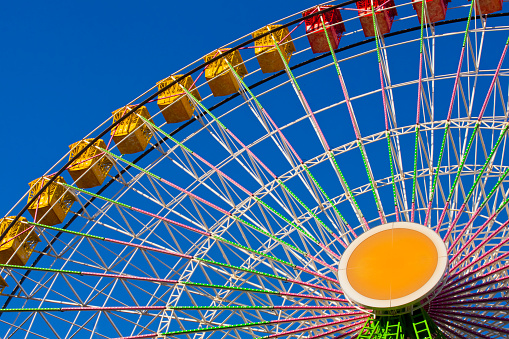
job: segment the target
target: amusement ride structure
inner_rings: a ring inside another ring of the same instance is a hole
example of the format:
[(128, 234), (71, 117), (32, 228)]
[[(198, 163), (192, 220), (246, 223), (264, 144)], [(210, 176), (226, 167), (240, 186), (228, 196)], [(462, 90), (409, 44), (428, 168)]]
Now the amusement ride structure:
[(28, 193), (1, 219), (0, 270), (0, 337), (5, 338), (317, 338), (509, 338), (509, 217), (509, 160), (505, 160), (509, 125), (509, 68), (506, 56), (509, 39), (509, 13), (501, 0), (435, 0), (399, 2), (392, 0), (362, 0), (342, 2), (332, 1), (279, 20), (214, 51), (178, 71), (162, 74), (159, 82), (129, 103), (120, 103), (104, 125), (70, 146), (68, 155), (45, 174), (29, 183)]

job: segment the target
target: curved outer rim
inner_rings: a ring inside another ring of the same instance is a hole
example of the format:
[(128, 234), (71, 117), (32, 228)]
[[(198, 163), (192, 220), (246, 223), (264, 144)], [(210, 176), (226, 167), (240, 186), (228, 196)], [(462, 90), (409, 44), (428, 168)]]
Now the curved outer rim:
[[(143, 153), (144, 154), (140, 156), (140, 158), (144, 156), (143, 155), (148, 153), (151, 149), (148, 149), (147, 152)], [(110, 130), (115, 124), (113, 124), (113, 125), (106, 129), (106, 131)], [(34, 199), (38, 198), (36, 197), (44, 190), (40, 190), (42, 191), (38, 192)], [(224, 100), (223, 101), (223, 102), (227, 101), (232, 98), (231, 97)], [(314, 59), (309, 59), (309, 61), (312, 61), (317, 58), (312, 58)], [(220, 106), (221, 103), (214, 105), (215, 106)], [(137, 107), (133, 111), (133, 112), (136, 111), (137, 108), (141, 106), (141, 105)], [(3, 238), (4, 234), (3, 233), (1, 237), (0, 235), (0, 239)], [(330, 55), (330, 53), (326, 53), (325, 55)], [(194, 120), (192, 120), (188, 122), (194, 122)], [(185, 126), (189, 125), (187, 124), (183, 125)], [(62, 167), (65, 169), (66, 166)], [(177, 132), (180, 128), (176, 130)], [(171, 133), (172, 135), (175, 133)], [(70, 222), (68, 222), (67, 226)], [(267, 80), (270, 79), (269, 77)], [(166, 86), (169, 87), (170, 85)], [(99, 138), (98, 136), (96, 139)], [(50, 183), (46, 184), (49, 185)], [(28, 206), (29, 204), (25, 205)], [(20, 215), (22, 213), (21, 211)], [(121, 121), (117, 122), (118, 123)], [(13, 223), (15, 222), (14, 220)], [(235, 94), (234, 96), (236, 96)], [(93, 144), (92, 142), (91, 144)], [(85, 151), (84, 149), (83, 151)], [(105, 186), (104, 188), (106, 188)], [(0, 313), (1, 315), (1, 311)], [(137, 159), (138, 161), (138, 158)]]
[[(154, 98), (160, 93), (187, 76), (193, 74), (220, 57), (216, 57), (196, 67), (146, 99), (127, 114), (117, 121), (108, 126), (88, 145), (76, 155), (79, 156), (104, 135), (121, 122), (136, 111), (147, 102)], [(16, 222), (27, 210), (29, 205), (38, 198), (41, 193), (54, 181), (54, 178), (64, 172), (71, 163), (71, 160), (60, 168), (56, 173), (34, 196), (32, 200), (25, 204), (23, 208), (15, 217), (4, 232), (0, 236), (0, 242), (4, 239), (6, 235)], [(264, 36), (289, 26), (306, 18), (320, 14), (348, 4), (355, 3), (355, 0), (350, 0), (298, 19), (294, 20), (275, 29), (267, 32)], [(323, 58), (329, 56), (331, 52), (326, 52), (301, 63), (290, 67), (291, 71)], [(339, 48), (334, 51), (336, 53), (360, 46), (374, 41), (374, 38), (368, 38), (361, 41)], [(14, 288), (11, 294), (4, 303), (3, 308), (9, 305), (12, 298), (31, 271), (27, 270), (20, 282)], [(250, 88), (256, 88), (264, 83), (282, 75), (284, 72), (282, 71), (271, 75), (261, 80), (250, 86)], [(385, 34), (385, 37), (395, 36), (420, 29), (420, 25)], [(240, 95), (238, 92), (207, 108), (212, 111)], [(467, 16), (438, 22), (433, 26), (440, 26), (469, 20)], [(199, 119), (194, 117), (177, 128), (169, 134), (173, 136), (181, 130)], [(157, 147), (157, 144), (148, 148), (132, 162), (136, 164), (148, 154)], [(30, 267), (34, 267), (50, 247), (49, 243), (38, 256)], [(509, 12), (501, 12), (484, 15), (488, 18), (493, 17), (502, 17), (509, 16)], [(256, 40), (254, 38), (231, 48), (230, 53)], [(112, 179), (102, 186), (98, 193), (102, 192), (108, 188), (116, 179)], [(66, 230), (76, 217), (75, 214), (62, 228)], [(61, 233), (58, 233), (51, 243), (58, 239)], [(472, 15), (471, 19), (478, 19), (481, 17)], [(129, 169), (129, 165), (122, 173)], [(166, 136), (161, 140), (167, 140)], [(92, 196), (91, 201), (96, 200)], [(0, 317), (4, 313), (0, 311)]]
[[(362, 306), (375, 309), (392, 309), (399, 308), (416, 303), (424, 298), (436, 289), (443, 277), (446, 273), (448, 265), (448, 259), (446, 246), (438, 234), (431, 229), (422, 225), (408, 222), (393, 222), (378, 226), (360, 235), (345, 251), (339, 264), (338, 273), (338, 279), (341, 283), (341, 287), (350, 300)], [(372, 236), (379, 233), (391, 229), (407, 229), (416, 231), (425, 235), (433, 242), (438, 254), (437, 266), (431, 278), (421, 287), (412, 293), (400, 298), (385, 300), (373, 299), (365, 296), (356, 291), (351, 285), (346, 274), (346, 269), (349, 259), (353, 252), (363, 241)]]
[[(140, 108), (166, 90), (189, 75), (191, 75), (217, 60), (222, 56), (218, 56), (194, 68), (148, 97), (121, 118), (107, 127), (79, 152), (74, 157), (78, 157), (82, 155), (97, 141), (116, 126), (133, 114)], [(308, 18), (314, 16), (333, 10), (336, 8), (348, 5), (356, 2), (356, 0), (351, 0), (341, 3), (292, 21), (258, 36), (233, 47), (225, 54), (229, 54), (248, 44), (265, 36)], [(28, 208), (40, 195), (46, 189), (53, 183), (57, 176), (61, 174), (74, 162), (70, 160), (59, 169), (33, 197), (14, 218), (8, 226), (0, 236), (0, 241), (2, 241), (10, 230), (19, 219), (28, 209)], [(356, 47), (365, 43), (371, 42), (375, 40), (373, 37), (335, 50), (334, 52), (337, 53), (348, 48)], [(320, 55), (298, 65), (289, 68), (292, 70), (307, 63), (317, 60), (332, 54), (328, 52)], [(415, 27), (404, 29), (399, 31), (386, 34), (385, 37), (389, 37), (395, 35), (419, 29), (420, 25)], [(441, 21), (434, 25), (438, 26), (461, 21), (466, 21), (469, 17)], [(486, 17), (493, 17), (508, 16), (509, 13), (495, 13), (486, 15)], [(222, 103), (230, 100), (238, 95), (237, 93), (219, 103), (212, 107), (220, 106)], [(282, 74), (282, 71), (266, 78), (262, 82), (273, 78)], [(255, 88), (260, 82), (250, 87)], [(481, 16), (471, 16), (476, 19)]]
[[(258, 36), (250, 39), (233, 47), (224, 54), (217, 56), (187, 72), (154, 93), (137, 105), (129, 112), (107, 127), (88, 144), (75, 155), (75, 158), (79, 158), (82, 155), (103, 136), (130, 116), (136, 112), (143, 106), (178, 82), (204, 68), (208, 65), (223, 57), (234, 52), (240, 48), (266, 36), (298, 22), (300, 22), (306, 19), (335, 9), (339, 7), (348, 5), (356, 2), (356, 0), (351, 0), (335, 5), (325, 9), (291, 21)], [(27, 211), (29, 206), (38, 199), (41, 194), (53, 183), (56, 178), (65, 171), (68, 167), (72, 165), (73, 161), (72, 159), (66, 163), (45, 183), (33, 197), (15, 217), (0, 236), (0, 241), (3, 240), (10, 230), (23, 214)]]

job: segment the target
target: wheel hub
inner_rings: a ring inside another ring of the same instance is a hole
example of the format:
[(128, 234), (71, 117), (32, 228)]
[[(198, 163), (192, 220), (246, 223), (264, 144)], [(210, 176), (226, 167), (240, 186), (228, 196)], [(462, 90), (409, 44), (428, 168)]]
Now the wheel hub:
[(356, 239), (346, 250), (340, 262), (338, 276), (343, 290), (349, 299), (359, 305), (377, 310), (393, 310), (417, 303), (431, 293), (438, 285), (446, 272), (447, 266), (447, 250), (441, 238), (432, 230), (422, 225), (406, 222), (394, 222), (373, 228)]

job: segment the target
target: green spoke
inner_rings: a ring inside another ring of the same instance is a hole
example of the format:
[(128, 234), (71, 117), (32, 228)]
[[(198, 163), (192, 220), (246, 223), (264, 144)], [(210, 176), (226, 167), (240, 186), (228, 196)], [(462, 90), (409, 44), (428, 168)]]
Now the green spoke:
[[(385, 218), (383, 215), (383, 209), (377, 196), (377, 192), (376, 188), (373, 184), (372, 174), (369, 168), (369, 164), (367, 162), (367, 158), (366, 158), (362, 143), (358, 140), (359, 147), (364, 163), (365, 167), (375, 200), (378, 212), (379, 212), (382, 223), (384, 222)], [(274, 43), (285, 66), (286, 72), (287, 72), (296, 88), (297, 91), (301, 92), (300, 88), (292, 72), (281, 51), (277, 42), (275, 40)], [(321, 137), (324, 138), (324, 136)]]
[(506, 125), (502, 131), (498, 139), (489, 154), (480, 172), (476, 178), (466, 197), (464, 201), (464, 204), (468, 202), (483, 174), (491, 161), (497, 150), (509, 127), (509, 125)]
[(350, 198), (351, 198), (355, 205), (357, 210), (360, 215), (359, 216), (365, 226), (367, 226), (367, 222), (363, 215), (359, 206), (352, 191), (348, 185), (340, 168), (332, 151), (329, 154), (334, 164), (336, 169), (341, 177), (342, 181), (346, 187), (346, 191), (347, 191)]
[[(59, 183), (62, 185), (69, 188), (97, 198), (128, 209), (139, 212), (184, 228), (201, 234), (208, 237), (211, 237), (222, 242), (230, 244), (236, 247), (245, 249), (253, 253), (260, 254), (261, 252), (246, 247), (236, 243), (214, 235), (210, 233), (173, 221), (164, 217), (161, 217), (154, 214), (119, 202), (90, 192), (70, 185), (65, 183)], [(325, 266), (334, 271), (336, 270), (335, 268), (321, 260), (301, 250), (296, 247), (249, 223), (243, 220), (242, 223), (264, 234), (280, 243)], [(278, 258), (263, 254), (264, 257), (286, 264), (293, 267), (296, 266)], [(238, 221), (241, 222), (239, 217), (231, 216)], [(333, 255), (336, 253), (331, 252), (327, 252)]]
[[(308, 175), (309, 175), (316, 186), (322, 193), (326, 198), (329, 203), (333, 208), (342, 221), (347, 225), (349, 225), (343, 216), (315, 178), (311, 173), (311, 172), (304, 162), (300, 163)], [(338, 237), (324, 222), (303, 203), (290, 189), (279, 180), (279, 184), (283, 186), (287, 192), (295, 198), (321, 225), (332, 235), (338, 238)], [(225, 60), (227, 63), (231, 72), (235, 75), (236, 78), (248, 92), (253, 99), (256, 103), (259, 109), (264, 113), (265, 110), (257, 98), (252, 92), (232, 66), (227, 60)], [(346, 248), (347, 245), (342, 241), (342, 245)]]
[(160, 333), (159, 335), (166, 336), (172, 336), (186, 334), (205, 332), (216, 331), (226, 330), (230, 329), (250, 327), (268, 325), (273, 323), (270, 321), (260, 321), (262, 322), (244, 323), (240, 324), (228, 325), (212, 327), (199, 328), (195, 329), (187, 330), (176, 331)]
[[(359, 147), (364, 163), (365, 167), (375, 200), (378, 212), (379, 212), (382, 223), (384, 222), (385, 218), (383, 215), (383, 209), (377, 196), (377, 192), (376, 188), (373, 184), (372, 172), (370, 171), (369, 166), (367, 162), (367, 158), (365, 155), (363, 144), (358, 140)], [(275, 40), (274, 43), (285, 66), (286, 71), (289, 75), (297, 90), (302, 93), (294, 75), (293, 74), (280, 49), (278, 44)], [(323, 140), (325, 138), (322, 134)]]
[[(258, 161), (276, 180), (280, 185), (283, 188), (298, 201), (301, 206), (305, 208), (322, 226), (326, 224), (314, 214), (291, 190), (279, 179), (262, 163), (258, 159)], [(213, 118), (225, 131), (227, 130), (226, 126), (220, 123), (219, 119), (212, 114), (206, 107), (191, 94), (192, 93), (182, 86), (181, 88), (185, 91), (187, 95)], [(329, 250), (327, 252), (338, 258), (337, 254)], [(316, 238), (312, 237), (310, 239), (316, 243)], [(303, 234), (309, 238), (308, 234), (307, 232)], [(247, 150), (247, 147), (242, 144), (241, 145)], [(295, 227), (293, 223), (292, 222), (292, 226)], [(328, 247), (325, 248), (328, 249)]]
[(450, 123), (451, 122), (447, 121), (444, 131), (444, 135), (442, 141), (438, 160), (437, 165), (433, 170), (432, 177), (433, 175), (433, 181), (427, 208), (425, 220), (424, 225), (428, 225), (431, 208), (434, 197), (436, 190), (437, 180), (438, 182), (439, 171), (443, 158), (445, 146), (450, 127)]
[[(292, 221), (285, 217), (279, 212), (265, 202), (261, 199), (253, 195), (252, 195), (254, 199), (263, 205), (273, 213), (280, 218), (286, 222), (303, 234), (315, 243), (320, 244), (318, 240), (308, 232), (303, 229)], [(296, 196), (282, 181), (278, 180), (276, 181), (304, 207), (307, 211), (321, 223), (329, 232), (329, 233), (334, 234), (334, 232), (329, 228), (298, 198)], [(257, 229), (257, 231), (262, 232), (268, 233), (253, 225), (231, 214), (230, 216), (247, 225), (250, 227)], [(151, 124), (151, 126), (155, 128), (166, 135), (167, 134), (148, 120), (142, 117), (145, 121)], [(121, 157), (117, 156), (113, 154), (110, 154), (119, 160), (129, 164), (132, 164)], [(153, 176), (149, 171), (142, 170), (147, 174)], [(295, 249), (303, 254), (307, 253), (296, 248)], [(159, 180), (162, 178), (154, 175), (154, 179), (155, 178)], [(109, 153), (111, 153), (107, 151), (101, 148), (102, 151)], [(193, 152), (187, 148), (186, 148), (189, 152)], [(187, 93), (192, 96), (191, 92)], [(345, 248), (346, 244), (342, 243)], [(272, 234), (270, 237), (273, 238)], [(192, 98), (196, 100), (193, 96)]]
[[(348, 192), (348, 197), (351, 201), (355, 207), (354, 209), (359, 218), (359, 221), (367, 227), (367, 222), (364, 217), (360, 208), (348, 184), (345, 179), (332, 151), (330, 150), (329, 155), (340, 177), (341, 184), (346, 188), (345, 192)], [(344, 85), (343, 77), (333, 48), (326, 28), (324, 20), (321, 14), (320, 17), (322, 24), (322, 28), (324, 32), (335, 67), (337, 73), (342, 86)], [(350, 100), (346, 92), (346, 89), (344, 89), (344, 94), (348, 109), (352, 116), (353, 113)], [(359, 131), (358, 132), (357, 127), (354, 123), (354, 128), (356, 135), (358, 135)], [(354, 122), (352, 119), (352, 124)], [(355, 237), (357, 235), (354, 233)]]
[(396, 211), (396, 221), (399, 221), (399, 216), (397, 198), (397, 189), (395, 183), (393, 160), (392, 146), (391, 143), (391, 135), (390, 131), (387, 131), (386, 134), (387, 143), (388, 147), (390, 164), (391, 176), (393, 195), (394, 204)]
[[(113, 239), (98, 236), (86, 233), (73, 231), (66, 229), (41, 224), (33, 222), (26, 222), (28, 224), (43, 228), (54, 230), (60, 232), (67, 233), (84, 237), (108, 242), (117, 243), (148, 251), (159, 252), (170, 255), (198, 261), (206, 264), (223, 267), (236, 270), (276, 279), (284, 281), (289, 281), (290, 279), (286, 277), (237, 266), (197, 257), (184, 254), (160, 248), (123, 242)], [(0, 267), (13, 268), (21, 268), (29, 270), (51, 271), (69, 273), (79, 273), (79, 271), (75, 271), (50, 269), (26, 266), (0, 264)], [(302, 282), (305, 285), (320, 289), (332, 291), (338, 293), (342, 293), (341, 291), (313, 284)], [(277, 260), (280, 262), (288, 266), (298, 269), (297, 266), (283, 261)], [(258, 251), (254, 252), (246, 247), (244, 248), (247, 249), (252, 253), (263, 255), (265, 254)], [(229, 243), (237, 247), (241, 245), (226, 241)], [(292, 282), (301, 283), (301, 282), (291, 279)], [(269, 258), (275, 259), (273, 256)], [(226, 240), (222, 239), (224, 243)]]
[(415, 212), (416, 197), (417, 175), (418, 150), (418, 144), (420, 135), (419, 131), (421, 126), (417, 125), (416, 124), (415, 137), (414, 158), (413, 170), (412, 181), (412, 202), (411, 221), (414, 222)]
[(471, 136), (466, 149), (463, 155), (456, 175), (454, 180), (450, 191), (446, 201), (449, 202), (451, 199), (458, 181), (460, 177), (462, 171), (467, 157), (468, 155), (474, 139), (479, 128), (479, 122), (477, 122), (474, 128), (474, 130)]

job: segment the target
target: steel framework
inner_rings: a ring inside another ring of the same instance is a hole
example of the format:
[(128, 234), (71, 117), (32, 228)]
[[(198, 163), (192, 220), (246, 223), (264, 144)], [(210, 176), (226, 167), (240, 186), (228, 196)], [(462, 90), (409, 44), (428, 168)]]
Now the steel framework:
[[(505, 59), (508, 43), (507, 13), (480, 14), (477, 1), (449, 4), (447, 22), (419, 24), (411, 2), (396, 4), (399, 15), (391, 33), (364, 40), (353, 3), (328, 2), (342, 10), (346, 31), (338, 48), (314, 58), (303, 30), (300, 12), (275, 23), (288, 26), (296, 51), (288, 63), (276, 41), (273, 46), (283, 58), (284, 70), (267, 76), (261, 73), (247, 35), (228, 46), (243, 45), (239, 50), (250, 73), (243, 78), (229, 62), (226, 69), (236, 81), (240, 91), (225, 98), (213, 97), (202, 74), (193, 75), (201, 100), (182, 85), (182, 92), (195, 109), (193, 118), (176, 129), (165, 122), (153, 99), (157, 85), (127, 104), (136, 105), (144, 101), (153, 118), (140, 117), (153, 135), (146, 152), (123, 156), (111, 142), (99, 153), (113, 165), (104, 185), (84, 190), (73, 184), (58, 183), (77, 199), (63, 225), (50, 226), (26, 220), (28, 232), (34, 232), (41, 240), (25, 267), (6, 262), (0, 264), (2, 277), (8, 285), (1, 297), (0, 331), (3, 338), (35, 337), (48, 338), (98, 337), (147, 338), (242, 338), (253, 337), (338, 338), (357, 337), (373, 326), (372, 312), (350, 303), (342, 292), (336, 276), (339, 259), (350, 242), (370, 228), (392, 221), (410, 221), (426, 225), (441, 235), (448, 248), (450, 266), (441, 286), (415, 309), (433, 320), (445, 338), (508, 338), (508, 268), (509, 162), (505, 153), (508, 132), (509, 68)], [(8, 215), (17, 214), (25, 204), (24, 196)], [(47, 172), (52, 174), (64, 165), (64, 159)], [(187, 72), (196, 62), (174, 74)]]

